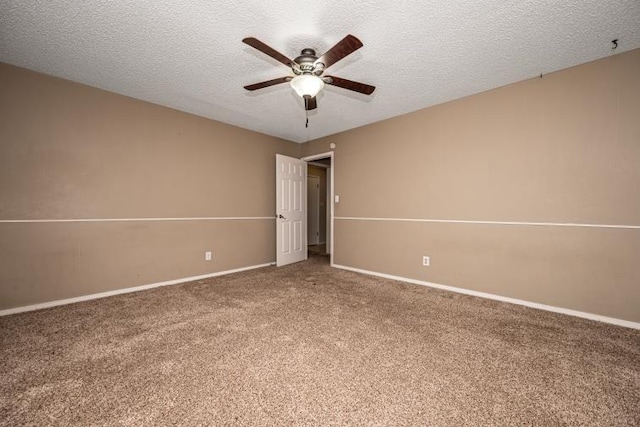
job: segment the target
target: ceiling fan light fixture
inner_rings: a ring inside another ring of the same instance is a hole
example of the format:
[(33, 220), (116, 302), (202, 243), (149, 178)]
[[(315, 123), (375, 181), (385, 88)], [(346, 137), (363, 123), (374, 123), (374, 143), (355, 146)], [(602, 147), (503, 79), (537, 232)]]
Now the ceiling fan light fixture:
[(313, 98), (323, 89), (324, 85), (324, 81), (320, 78), (314, 75), (310, 74), (303, 74), (294, 77), (290, 82), (291, 86), (299, 96), (303, 98), (308, 97)]

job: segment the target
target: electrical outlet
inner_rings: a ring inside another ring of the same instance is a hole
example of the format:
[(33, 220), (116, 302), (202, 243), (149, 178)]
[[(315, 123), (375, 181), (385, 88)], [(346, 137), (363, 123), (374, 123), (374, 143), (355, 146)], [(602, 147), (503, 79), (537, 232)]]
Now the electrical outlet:
[(211, 251), (207, 251), (206, 253), (205, 251), (205, 260), (207, 261), (211, 261), (212, 259), (212, 253)]
[(422, 265), (425, 266), (430, 266), (430, 257), (428, 256), (423, 256), (422, 259)]

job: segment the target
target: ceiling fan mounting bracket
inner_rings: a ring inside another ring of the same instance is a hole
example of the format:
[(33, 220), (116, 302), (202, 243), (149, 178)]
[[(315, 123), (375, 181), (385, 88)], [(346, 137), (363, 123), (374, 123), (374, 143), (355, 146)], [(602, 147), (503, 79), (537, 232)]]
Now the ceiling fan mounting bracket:
[(297, 63), (301, 65), (306, 64), (313, 64), (318, 58), (316, 55), (315, 50), (308, 48), (304, 48), (301, 52), (300, 56), (297, 57), (293, 60)]

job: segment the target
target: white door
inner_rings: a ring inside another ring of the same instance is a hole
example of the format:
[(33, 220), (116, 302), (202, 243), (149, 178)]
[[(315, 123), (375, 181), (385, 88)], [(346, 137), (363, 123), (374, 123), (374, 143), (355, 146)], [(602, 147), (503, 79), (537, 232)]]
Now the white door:
[(315, 245), (319, 244), (319, 212), (320, 194), (319, 189), (320, 177), (311, 175), (307, 176), (307, 218), (308, 234), (307, 232), (308, 245)]
[(307, 259), (306, 189), (307, 171), (307, 162), (298, 159), (276, 154), (276, 250), (276, 263), (278, 267)]

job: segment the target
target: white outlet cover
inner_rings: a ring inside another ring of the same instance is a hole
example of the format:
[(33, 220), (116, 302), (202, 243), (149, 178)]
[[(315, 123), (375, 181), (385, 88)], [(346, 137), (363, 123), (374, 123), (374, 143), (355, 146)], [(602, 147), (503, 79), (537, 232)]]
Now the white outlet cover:
[(430, 266), (430, 257), (428, 256), (423, 256), (422, 260), (423, 266)]
[(212, 252), (208, 251), (206, 252), (205, 253), (205, 260), (208, 261), (212, 260)]

